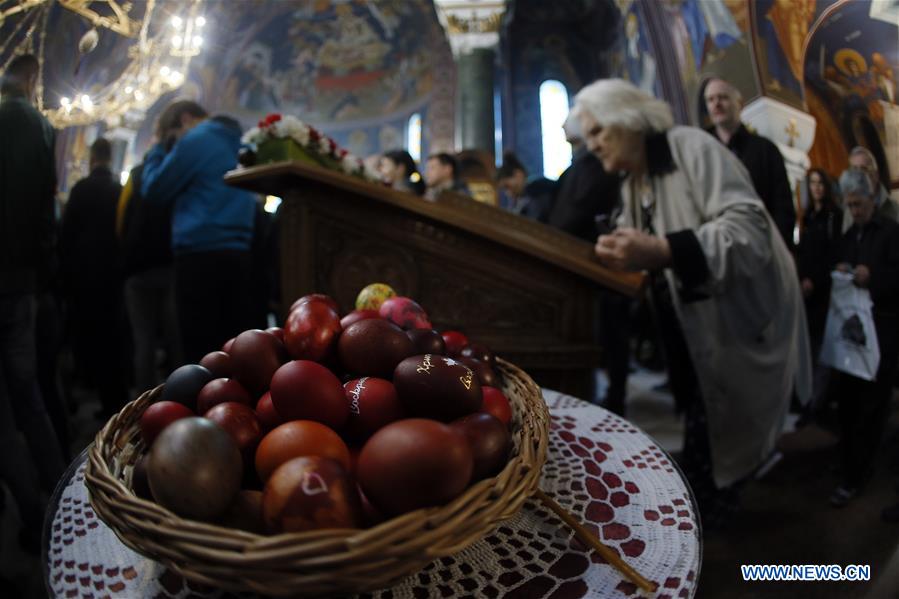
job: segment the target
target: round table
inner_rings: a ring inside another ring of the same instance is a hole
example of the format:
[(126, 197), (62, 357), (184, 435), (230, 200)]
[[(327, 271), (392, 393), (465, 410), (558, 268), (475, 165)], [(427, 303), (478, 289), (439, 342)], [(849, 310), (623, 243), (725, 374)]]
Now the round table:
[[(597, 406), (545, 389), (544, 397), (552, 415), (549, 450), (540, 487), (589, 528), (639, 572), (659, 586), (651, 595), (660, 598), (693, 597), (698, 581), (702, 550), (699, 517), (691, 492), (673, 461), (650, 437), (625, 420)], [(437, 560), (391, 587), (365, 596), (383, 598), (419, 598), (472, 596), (494, 598), (642, 597), (646, 595), (576, 539), (571, 531), (541, 502), (531, 498), (517, 516), (501, 524), (494, 532), (457, 555)], [(123, 597), (140, 598), (226, 597), (235, 595), (190, 583), (160, 564), (128, 549), (92, 511), (84, 481), (85, 452), (73, 463), (59, 485), (49, 508), (44, 551), (46, 583), (50, 597), (81, 598)]]

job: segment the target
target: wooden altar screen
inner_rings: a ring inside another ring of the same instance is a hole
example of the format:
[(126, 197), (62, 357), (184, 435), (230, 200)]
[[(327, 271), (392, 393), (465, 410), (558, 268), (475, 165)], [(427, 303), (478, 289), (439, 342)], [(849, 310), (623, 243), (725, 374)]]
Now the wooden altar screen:
[(597, 288), (606, 287), (634, 296), (642, 289), (641, 275), (622, 275), (601, 267), (593, 258), (592, 245), (544, 225), (458, 195), (446, 194), (434, 202), (302, 162), (282, 162), (235, 170), (226, 175), (227, 183), (262, 194), (281, 196), (280, 222), (282, 309), (286, 310), (294, 299), (316, 291), (334, 296), (344, 314), (352, 309), (359, 290), (370, 282), (384, 282), (423, 305), (438, 330), (457, 329), (492, 348), (496, 354), (522, 367), (541, 385), (589, 399), (594, 369), (600, 364), (600, 349), (594, 339)]

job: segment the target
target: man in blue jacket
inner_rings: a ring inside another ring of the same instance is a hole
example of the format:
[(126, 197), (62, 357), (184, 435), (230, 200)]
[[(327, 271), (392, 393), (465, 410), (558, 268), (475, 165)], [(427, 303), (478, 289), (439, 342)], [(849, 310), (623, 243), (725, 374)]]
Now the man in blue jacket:
[(196, 363), (208, 352), (219, 349), (226, 340), (247, 328), (250, 315), (251, 246), (253, 230), (255, 200), (253, 194), (225, 185), (223, 175), (236, 166), (241, 132), (236, 122), (226, 118), (209, 119), (205, 110), (193, 101), (175, 101), (160, 116), (157, 130), (161, 138), (145, 157), (141, 190), (146, 202), (173, 202), (172, 233), (176, 305), (182, 337), (184, 357), (188, 363)]

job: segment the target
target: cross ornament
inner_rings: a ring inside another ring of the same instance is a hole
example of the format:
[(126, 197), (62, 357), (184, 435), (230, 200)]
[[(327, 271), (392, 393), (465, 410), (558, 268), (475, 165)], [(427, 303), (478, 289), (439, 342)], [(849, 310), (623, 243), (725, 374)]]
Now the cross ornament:
[(793, 118), (791, 118), (788, 123), (788, 127), (785, 127), (784, 131), (788, 136), (789, 139), (788, 144), (789, 147), (794, 147), (794, 140), (800, 136), (800, 132), (796, 126), (796, 120)]

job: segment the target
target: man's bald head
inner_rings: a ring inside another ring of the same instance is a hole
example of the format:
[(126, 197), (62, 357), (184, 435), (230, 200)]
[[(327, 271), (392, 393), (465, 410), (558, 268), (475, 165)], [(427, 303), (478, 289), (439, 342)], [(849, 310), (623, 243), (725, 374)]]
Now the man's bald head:
[(720, 78), (711, 78), (706, 84), (704, 90), (704, 100), (710, 119), (715, 127), (732, 133), (740, 126), (740, 113), (742, 106), (742, 96), (738, 89), (727, 81)]

